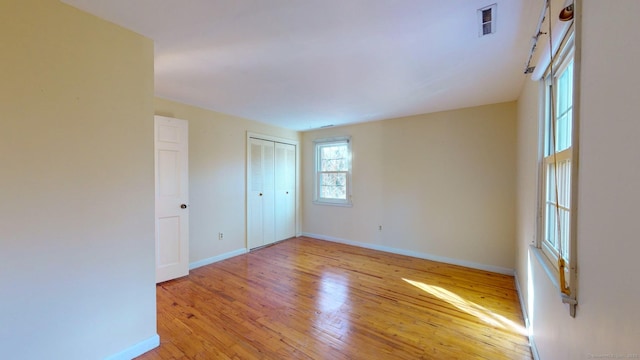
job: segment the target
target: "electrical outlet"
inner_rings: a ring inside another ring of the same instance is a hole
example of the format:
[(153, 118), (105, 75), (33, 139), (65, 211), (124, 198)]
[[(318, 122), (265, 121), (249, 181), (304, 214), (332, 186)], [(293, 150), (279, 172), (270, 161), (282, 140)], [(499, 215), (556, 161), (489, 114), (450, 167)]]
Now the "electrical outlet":
[(218, 233), (218, 238), (219, 240), (223, 240), (224, 238), (224, 234), (221, 232)]
[(379, 225), (378, 228), (379, 231), (382, 231), (383, 230), (383, 226), (381, 225)]

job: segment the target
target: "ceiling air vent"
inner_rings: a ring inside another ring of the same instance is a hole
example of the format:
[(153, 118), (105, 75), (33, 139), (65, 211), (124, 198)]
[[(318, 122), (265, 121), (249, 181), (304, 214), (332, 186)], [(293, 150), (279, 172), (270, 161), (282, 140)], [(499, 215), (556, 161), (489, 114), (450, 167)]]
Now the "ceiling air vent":
[(480, 37), (495, 33), (496, 31), (497, 9), (497, 4), (493, 4), (483, 8), (478, 9), (479, 35)]

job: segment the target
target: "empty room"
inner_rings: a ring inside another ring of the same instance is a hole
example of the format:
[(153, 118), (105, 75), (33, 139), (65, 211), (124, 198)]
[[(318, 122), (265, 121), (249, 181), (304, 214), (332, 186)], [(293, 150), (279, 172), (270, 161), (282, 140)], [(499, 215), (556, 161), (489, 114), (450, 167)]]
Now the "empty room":
[(639, 263), (640, 105), (640, 47), (634, 36), (640, 32), (640, 2), (633, 0), (324, 0), (192, 0), (0, 0), (0, 359), (543, 359), (640, 359)]

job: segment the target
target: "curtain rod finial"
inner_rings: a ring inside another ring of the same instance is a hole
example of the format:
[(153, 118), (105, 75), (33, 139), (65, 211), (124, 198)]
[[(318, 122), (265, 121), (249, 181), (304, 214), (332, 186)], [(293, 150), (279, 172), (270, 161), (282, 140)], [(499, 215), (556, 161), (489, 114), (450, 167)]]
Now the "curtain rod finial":
[(573, 19), (574, 15), (574, 7), (573, 3), (570, 4), (562, 9), (559, 15), (559, 20), (562, 21), (569, 21)]

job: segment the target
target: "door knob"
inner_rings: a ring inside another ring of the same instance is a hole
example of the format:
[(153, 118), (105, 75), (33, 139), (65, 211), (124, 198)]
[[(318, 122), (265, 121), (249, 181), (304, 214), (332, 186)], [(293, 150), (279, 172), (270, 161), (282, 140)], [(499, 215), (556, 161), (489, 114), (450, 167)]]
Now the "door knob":
[(259, 196), (263, 196), (263, 193), (259, 193)]
[(185, 204), (181, 204), (180, 207), (182, 209), (186, 209), (187, 207), (187, 205)]

